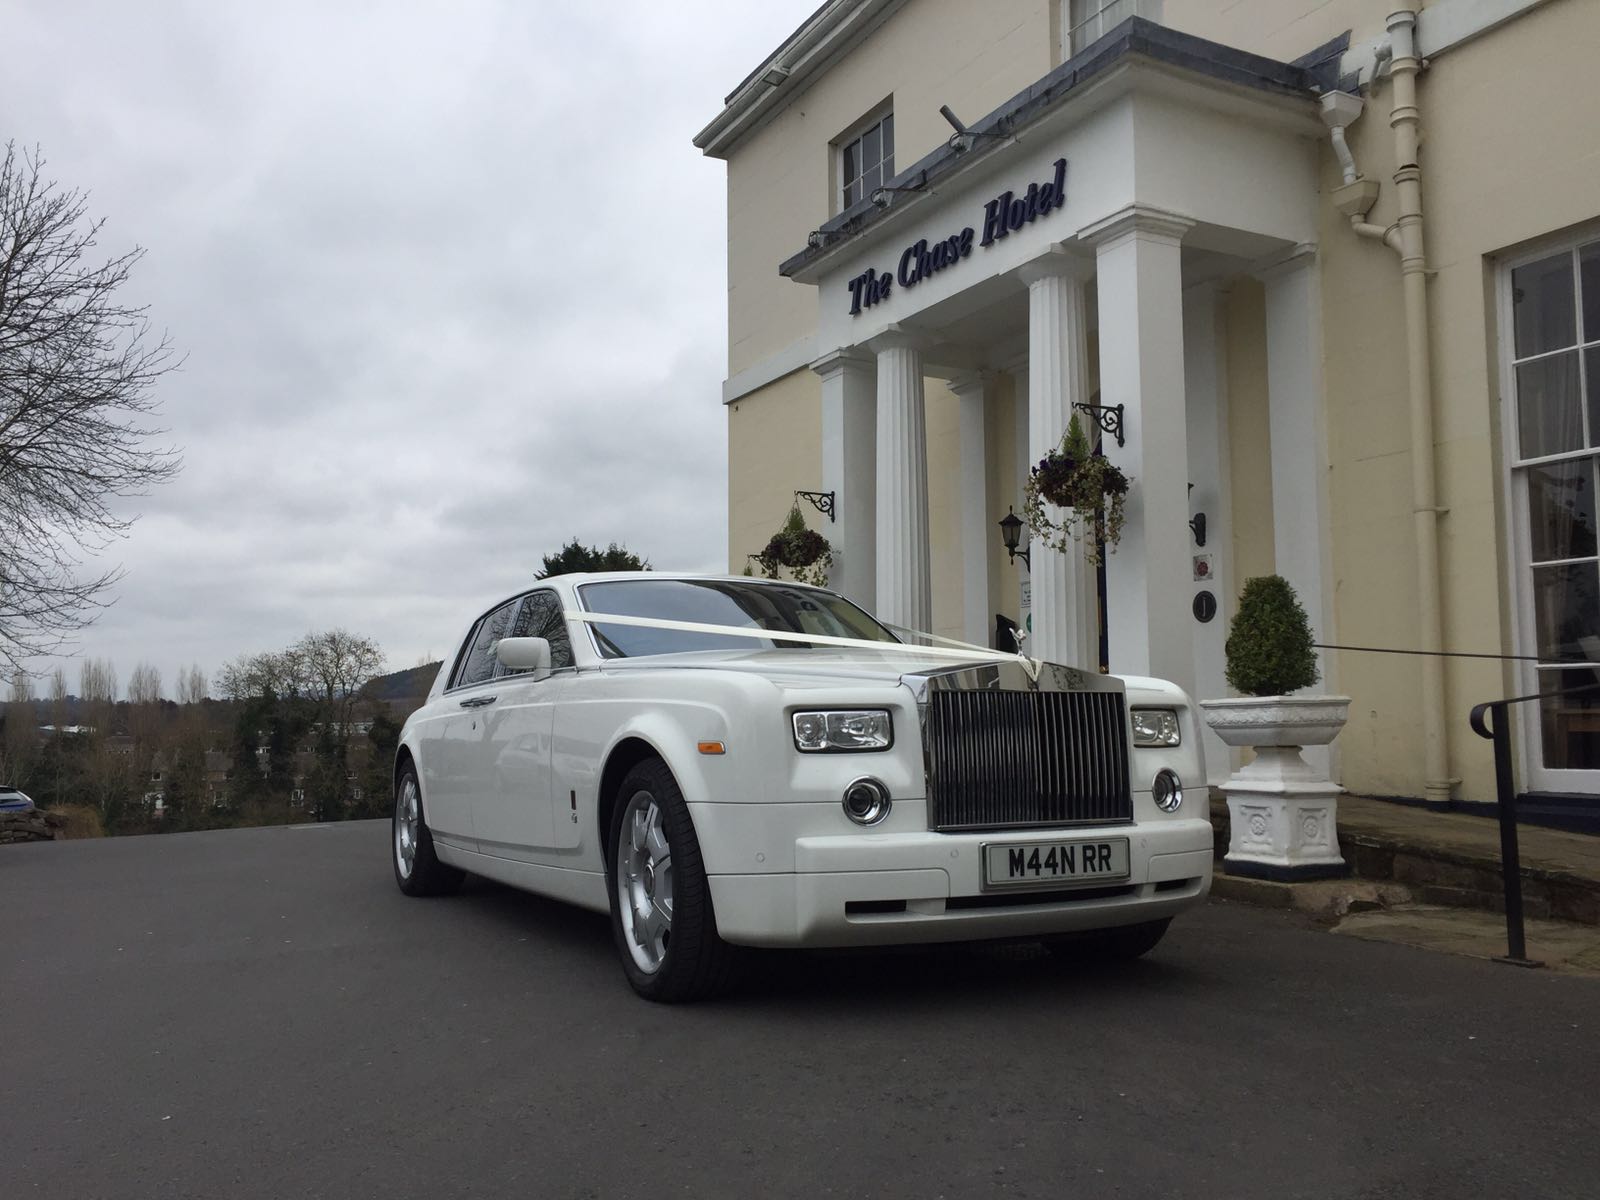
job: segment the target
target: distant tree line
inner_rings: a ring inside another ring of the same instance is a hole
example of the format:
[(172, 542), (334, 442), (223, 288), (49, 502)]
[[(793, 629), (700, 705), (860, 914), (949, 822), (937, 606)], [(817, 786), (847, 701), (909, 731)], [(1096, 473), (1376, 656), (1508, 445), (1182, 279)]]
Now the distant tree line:
[(23, 789), (41, 806), (84, 814), (106, 833), (135, 833), (384, 816), (392, 803), (392, 764), (403, 718), (419, 699), (369, 699), (366, 688), (383, 669), (383, 654), (373, 640), (337, 629), (308, 635), (282, 650), (241, 657), (225, 666), (217, 681), (218, 699), (198, 666), (179, 672), (172, 699), (164, 697), (161, 672), (147, 662), (136, 665), (120, 700), (117, 674), (110, 661), (92, 658), (81, 662), (77, 691), (70, 694), (65, 673), (59, 668), (45, 680), (43, 696), (27, 675), (13, 675), (0, 700), (0, 780)]

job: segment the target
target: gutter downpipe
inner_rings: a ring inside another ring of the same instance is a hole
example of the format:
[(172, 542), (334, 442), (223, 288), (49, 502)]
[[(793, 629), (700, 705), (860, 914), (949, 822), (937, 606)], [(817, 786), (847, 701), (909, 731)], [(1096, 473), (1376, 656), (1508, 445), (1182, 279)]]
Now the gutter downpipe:
[(1424, 251), (1421, 176), (1418, 154), (1420, 115), (1416, 100), (1416, 81), (1422, 65), (1415, 47), (1416, 12), (1404, 10), (1391, 13), (1386, 20), (1392, 84), (1390, 123), (1393, 133), (1397, 168), (1394, 176), (1399, 212), (1394, 224), (1385, 228), (1365, 220), (1378, 196), (1378, 183), (1359, 176), (1343, 130), (1362, 111), (1359, 97), (1334, 92), (1322, 98), (1323, 115), (1344, 175), (1344, 185), (1335, 194), (1335, 202), (1357, 235), (1387, 244), (1400, 258), (1406, 331), (1408, 399), (1412, 469), (1412, 512), (1415, 537), (1422, 686), (1425, 798), (1430, 809), (1450, 808), (1452, 790), (1460, 781), (1449, 776), (1449, 746), (1445, 712), (1440, 583), (1438, 521), (1446, 510), (1437, 504), (1426, 260)]

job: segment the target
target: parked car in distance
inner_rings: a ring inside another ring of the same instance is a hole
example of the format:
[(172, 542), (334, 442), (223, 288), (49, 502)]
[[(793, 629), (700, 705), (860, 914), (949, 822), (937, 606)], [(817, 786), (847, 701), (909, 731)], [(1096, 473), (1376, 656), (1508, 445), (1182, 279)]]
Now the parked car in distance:
[(0, 784), (0, 812), (19, 812), (24, 813), (33, 811), (35, 807), (34, 801), (20, 790), (7, 784)]
[(682, 1001), (716, 992), (727, 980), (735, 947), (837, 947), (1024, 937), (1076, 954), (1133, 957), (1155, 947), (1173, 916), (1203, 900), (1211, 885), (1212, 843), (1196, 710), (1180, 687), (1154, 679), (1107, 676), (1011, 656), (913, 647), (843, 597), (817, 587), (739, 577), (625, 573), (557, 576), (497, 603), (473, 620), (400, 736), (391, 858), (401, 891), (414, 896), (454, 891), (466, 871), (609, 914), (616, 947), (630, 985), (650, 1000)]

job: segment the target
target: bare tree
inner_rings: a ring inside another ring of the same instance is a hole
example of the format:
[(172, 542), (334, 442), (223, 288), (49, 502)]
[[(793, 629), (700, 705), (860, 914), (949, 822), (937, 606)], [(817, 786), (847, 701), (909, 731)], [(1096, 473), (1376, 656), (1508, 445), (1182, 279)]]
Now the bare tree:
[(304, 664), (295, 648), (282, 651), (243, 656), (224, 665), (219, 677), (219, 686), (224, 697), (232, 701), (265, 696), (270, 692), (279, 699), (299, 697), (308, 694), (311, 688)]
[(382, 669), (385, 657), (377, 644), (369, 639), (337, 627), (326, 632), (306, 634), (290, 651), (302, 666), (303, 673), (322, 709), (325, 718), (341, 738), (347, 737), (350, 718), (360, 688)]
[(37, 719), (34, 706), (34, 691), (32, 681), (27, 675), (17, 672), (11, 677), (4, 714), (4, 735), (0, 742), (0, 781), (16, 786), (26, 786), (38, 757)]
[(132, 704), (155, 704), (161, 699), (161, 674), (158, 668), (146, 662), (140, 662), (135, 666), (129, 681), (126, 699)]
[(25, 659), (55, 650), (107, 603), (118, 570), (80, 574), (81, 559), (97, 554), (132, 525), (117, 502), (171, 478), (181, 466), (176, 450), (154, 445), (162, 431), (149, 423), (158, 406), (151, 393), (160, 379), (177, 366), (168, 339), (151, 340), (145, 310), (118, 302), (117, 294), (144, 253), (137, 248), (97, 264), (89, 257), (105, 222), (86, 219), (86, 196), (42, 176), (44, 161), (38, 151), (20, 153), (8, 142), (0, 169), (0, 664), (18, 668)]
[(161, 672), (148, 662), (139, 662), (135, 667), (130, 677), (127, 690), (129, 730), (141, 755), (147, 751), (157, 739), (162, 721), (160, 705), (161, 699)]
[(176, 684), (178, 705), (185, 706), (197, 704), (209, 696), (209, 689), (206, 677), (197, 664), (192, 664), (188, 669), (179, 671)]

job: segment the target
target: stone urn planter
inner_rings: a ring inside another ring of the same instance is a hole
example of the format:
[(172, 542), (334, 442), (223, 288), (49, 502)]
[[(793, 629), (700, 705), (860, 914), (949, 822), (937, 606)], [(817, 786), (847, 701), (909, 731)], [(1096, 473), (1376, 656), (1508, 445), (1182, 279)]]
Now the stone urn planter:
[(1342, 877), (1347, 871), (1337, 839), (1337, 795), (1343, 790), (1322, 776), (1301, 757), (1302, 746), (1330, 744), (1347, 722), (1349, 697), (1253, 696), (1201, 702), (1208, 724), (1228, 746), (1253, 747), (1257, 756), (1222, 784), (1229, 808), (1230, 840), (1224, 864), (1229, 874), (1284, 880)]
[(1300, 748), (1330, 744), (1348, 720), (1349, 697), (1290, 695), (1317, 682), (1319, 677), (1308, 620), (1289, 583), (1276, 575), (1248, 580), (1227, 640), (1227, 679), (1242, 697), (1200, 702), (1208, 725), (1229, 746), (1255, 748), (1255, 758), (1221, 785), (1230, 811), (1230, 841), (1224, 865), (1229, 874), (1284, 880), (1336, 877), (1347, 873), (1337, 838), (1337, 797), (1341, 789), (1303, 759)]

